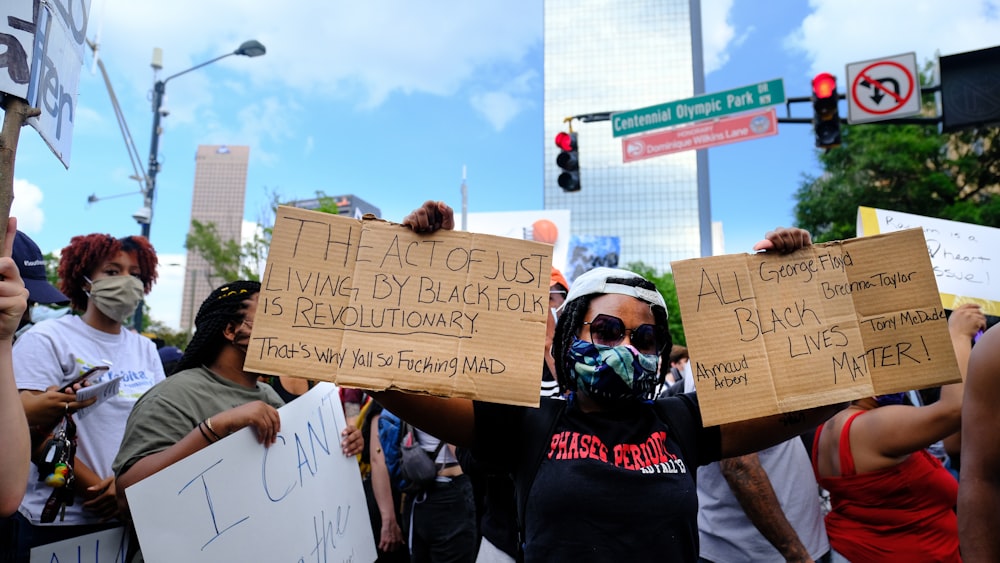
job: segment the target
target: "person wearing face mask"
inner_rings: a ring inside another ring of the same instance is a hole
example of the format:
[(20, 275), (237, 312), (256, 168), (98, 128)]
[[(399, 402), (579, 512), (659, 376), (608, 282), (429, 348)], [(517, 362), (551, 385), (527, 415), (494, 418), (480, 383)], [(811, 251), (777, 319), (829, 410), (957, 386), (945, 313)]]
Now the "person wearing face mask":
[[(127, 487), (245, 427), (253, 427), (260, 443), (269, 446), (274, 443), (280, 428), (279, 408), (286, 404), (269, 385), (258, 381), (259, 374), (243, 370), (258, 302), (260, 282), (243, 280), (228, 283), (215, 289), (201, 305), (195, 318), (196, 331), (177, 366), (177, 371), (142, 397), (135, 405), (129, 417), (119, 451), (113, 463), (120, 506), (124, 515), (129, 515), (125, 491)], [(346, 457), (357, 455), (363, 446), (361, 430), (349, 425), (342, 433), (341, 448)], [(129, 561), (143, 561), (141, 551), (130, 555)]]
[[(753, 452), (786, 440), (833, 415), (842, 405), (823, 407), (713, 427), (703, 426), (694, 393), (654, 401), (652, 396), (663, 378), (658, 369), (659, 352), (671, 345), (664, 300), (651, 282), (632, 272), (600, 267), (574, 278), (556, 325), (552, 348), (559, 383), (568, 395), (567, 400), (543, 399), (539, 409), (386, 390), (372, 394), (381, 404), (414, 425), (452, 443), (471, 448), (477, 457), (512, 473), (517, 488), (524, 560), (529, 563), (541, 561), (696, 561), (698, 556), (697, 502), (693, 469), (721, 458)], [(427, 202), (404, 219), (403, 224), (421, 233), (454, 228), (453, 210), (442, 202)], [(812, 243), (808, 233), (800, 229), (776, 229), (754, 249), (785, 253)]]
[[(811, 461), (819, 484), (830, 493), (831, 511), (824, 517), (832, 549), (853, 563), (892, 561), (961, 561), (956, 510), (959, 485), (940, 461), (925, 449), (961, 428), (964, 382), (942, 386), (939, 401), (923, 406), (903, 405), (903, 392), (856, 400), (816, 430)], [(986, 318), (978, 305), (968, 304), (957, 307), (949, 316), (948, 325), (959, 369), (964, 380), (975, 334), (986, 326)]]
[[(118, 525), (118, 508), (111, 464), (120, 443), (127, 417), (137, 399), (165, 377), (154, 343), (124, 326), (157, 278), (157, 256), (146, 238), (135, 235), (119, 239), (103, 233), (72, 237), (69, 245), (62, 249), (58, 270), (62, 293), (69, 297), (74, 314), (41, 323), (19, 337), (12, 352), (15, 376), (28, 420), (54, 424), (65, 416), (75, 422), (77, 442), (69, 485), (73, 501), (54, 511), (45, 507), (57, 488), (49, 485), (33, 463), (27, 492), (16, 516), (17, 537), (14, 560), (25, 560), (30, 548)], [(73, 416), (77, 409), (88, 405), (76, 402), (72, 393), (53, 392), (68, 387), (82, 375), (95, 367), (108, 368), (87, 381), (92, 385), (120, 377), (119, 392), (93, 408), (85, 417)]]

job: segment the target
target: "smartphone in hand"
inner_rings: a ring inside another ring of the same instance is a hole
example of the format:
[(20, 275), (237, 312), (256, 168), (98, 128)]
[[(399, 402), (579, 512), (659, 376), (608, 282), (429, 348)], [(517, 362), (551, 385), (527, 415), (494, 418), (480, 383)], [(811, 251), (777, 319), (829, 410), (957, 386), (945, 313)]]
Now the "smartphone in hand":
[(109, 366), (96, 366), (91, 368), (60, 390), (64, 393), (70, 392), (76, 385), (85, 383), (91, 378), (100, 375), (109, 370)]

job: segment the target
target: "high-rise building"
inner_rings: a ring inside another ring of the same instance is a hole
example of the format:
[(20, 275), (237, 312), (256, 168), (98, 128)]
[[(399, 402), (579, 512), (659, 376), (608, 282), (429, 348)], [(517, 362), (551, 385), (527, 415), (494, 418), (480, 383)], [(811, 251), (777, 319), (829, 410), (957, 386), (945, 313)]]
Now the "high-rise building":
[[(196, 220), (204, 224), (213, 223), (220, 241), (233, 240), (240, 243), (244, 209), (249, 153), (249, 146), (199, 145), (197, 151), (191, 215), (192, 222)], [(193, 328), (193, 322), (199, 306), (217, 285), (231, 280), (219, 280), (211, 277), (211, 270), (205, 259), (188, 249), (181, 314), (181, 328), (187, 330)]]
[(613, 138), (610, 121), (571, 122), (578, 138), (581, 190), (567, 193), (556, 183), (560, 170), (555, 163), (559, 149), (553, 144), (557, 132), (569, 130), (564, 118), (586, 114), (631, 110), (681, 99), (704, 93), (700, 8), (700, 0), (544, 0), (544, 113), (545, 149), (544, 208), (570, 210), (572, 235), (620, 237), (620, 265), (640, 261), (666, 272), (672, 260), (712, 255), (712, 235), (706, 151), (690, 151), (623, 164), (621, 138)]

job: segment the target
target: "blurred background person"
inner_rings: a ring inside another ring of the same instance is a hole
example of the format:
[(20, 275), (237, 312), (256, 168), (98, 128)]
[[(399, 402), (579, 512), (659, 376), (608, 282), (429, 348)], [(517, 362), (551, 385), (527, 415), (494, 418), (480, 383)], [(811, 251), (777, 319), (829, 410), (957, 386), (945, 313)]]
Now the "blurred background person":
[(33, 308), (36, 304), (49, 305), (65, 305), (69, 303), (69, 298), (53, 286), (47, 279), (45, 258), (36, 243), (29, 237), (20, 231), (16, 231), (10, 256), (16, 264), (25, 287), (29, 290), (28, 307), (20, 320), (15, 337), (27, 330), (35, 323), (32, 317)]
[(962, 459), (958, 503), (958, 519), (960, 542), (963, 559), (967, 563), (992, 563), (1000, 560), (1000, 497), (1000, 427), (1000, 329), (995, 324), (979, 338), (970, 356), (962, 414)]

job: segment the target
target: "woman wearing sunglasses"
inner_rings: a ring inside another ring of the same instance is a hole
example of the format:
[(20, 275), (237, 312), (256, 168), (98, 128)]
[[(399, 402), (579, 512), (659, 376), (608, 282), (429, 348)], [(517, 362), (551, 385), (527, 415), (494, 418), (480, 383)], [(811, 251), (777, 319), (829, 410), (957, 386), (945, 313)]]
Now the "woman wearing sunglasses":
[[(660, 351), (671, 346), (664, 300), (653, 285), (639, 275), (623, 270), (599, 268), (579, 276), (573, 283), (558, 320), (552, 346), (559, 384), (568, 392), (568, 400), (543, 399), (540, 409), (387, 391), (374, 394), (383, 405), (415, 425), (451, 443), (473, 447), (476, 456), (505, 468), (514, 475), (523, 525), (522, 546), (526, 561), (696, 561), (698, 556), (697, 503), (694, 479), (696, 467), (726, 457), (746, 454), (779, 443), (810, 428), (837, 412), (838, 405), (720, 426), (703, 427), (694, 394), (653, 401), (653, 393), (662, 379), (656, 367)], [(441, 202), (428, 202), (405, 218), (403, 223), (419, 233), (454, 228), (453, 210)], [(799, 229), (778, 229), (754, 249), (786, 253), (811, 243), (808, 233)]]

